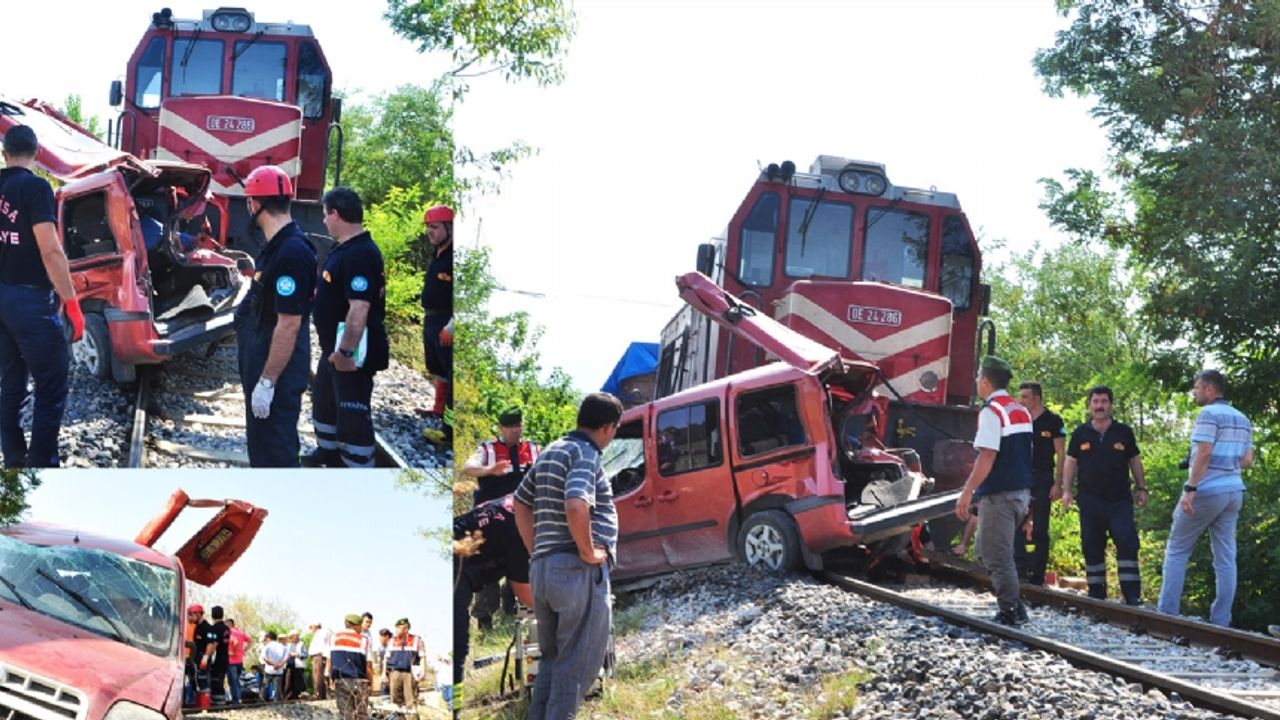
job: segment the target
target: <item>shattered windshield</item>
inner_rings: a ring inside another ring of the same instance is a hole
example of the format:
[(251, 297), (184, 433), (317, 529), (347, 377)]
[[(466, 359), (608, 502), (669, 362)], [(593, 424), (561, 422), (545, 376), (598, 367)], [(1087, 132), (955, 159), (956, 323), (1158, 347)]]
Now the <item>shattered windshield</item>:
[(165, 658), (176, 650), (175, 639), (178, 622), (178, 577), (175, 571), (100, 550), (68, 546), (41, 547), (0, 535), (0, 596), (36, 612)]

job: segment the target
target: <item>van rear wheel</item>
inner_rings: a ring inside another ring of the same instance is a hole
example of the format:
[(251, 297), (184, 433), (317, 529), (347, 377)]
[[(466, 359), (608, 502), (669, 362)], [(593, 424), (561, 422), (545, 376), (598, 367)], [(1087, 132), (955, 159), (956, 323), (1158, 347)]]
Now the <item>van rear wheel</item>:
[(802, 558), (798, 533), (792, 518), (780, 510), (766, 510), (755, 513), (748, 517), (739, 534), (738, 548), (740, 557), (748, 566), (759, 566), (771, 571), (785, 572), (797, 569)]
[(105, 318), (100, 313), (85, 313), (85, 328), (81, 340), (73, 343), (71, 349), (73, 358), (78, 364), (82, 365), (96, 378), (109, 380), (112, 376), (112, 356), (110, 336)]

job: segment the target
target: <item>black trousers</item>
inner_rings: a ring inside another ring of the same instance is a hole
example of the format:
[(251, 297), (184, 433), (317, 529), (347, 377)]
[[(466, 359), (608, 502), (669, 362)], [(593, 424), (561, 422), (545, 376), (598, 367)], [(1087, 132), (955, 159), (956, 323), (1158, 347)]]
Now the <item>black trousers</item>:
[(1038, 471), (1031, 489), (1029, 511), (1033, 524), (1032, 541), (1034, 548), (1028, 551), (1026, 535), (1021, 525), (1015, 529), (1014, 555), (1019, 577), (1034, 585), (1043, 585), (1046, 570), (1050, 544), (1049, 529), (1049, 520), (1052, 503), (1050, 496), (1052, 485), (1052, 471), (1048, 471), (1048, 484)]
[(318, 447), (326, 465), (340, 467), (374, 468), (374, 428), (371, 412), (371, 398), (374, 380), (374, 372), (360, 369), (350, 372), (338, 372), (327, 357), (322, 357), (317, 367), (312, 396), (312, 418)]

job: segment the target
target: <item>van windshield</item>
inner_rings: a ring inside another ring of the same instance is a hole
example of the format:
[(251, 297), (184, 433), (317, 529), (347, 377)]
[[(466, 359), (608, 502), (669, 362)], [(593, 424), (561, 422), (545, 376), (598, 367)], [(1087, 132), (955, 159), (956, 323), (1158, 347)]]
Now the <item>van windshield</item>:
[(0, 534), (0, 596), (31, 610), (105, 637), (136, 647), (156, 656), (167, 657), (177, 651), (175, 640), (178, 623), (178, 574), (172, 570), (100, 550), (67, 546), (35, 546)]

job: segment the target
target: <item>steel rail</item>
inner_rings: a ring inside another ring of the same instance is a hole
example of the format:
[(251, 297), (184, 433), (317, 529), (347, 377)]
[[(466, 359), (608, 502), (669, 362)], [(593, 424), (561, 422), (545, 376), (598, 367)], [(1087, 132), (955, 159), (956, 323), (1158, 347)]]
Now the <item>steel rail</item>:
[(1098, 671), (1178, 695), (1195, 705), (1209, 710), (1269, 720), (1280, 720), (1280, 711), (1187, 682), (1174, 677), (1110, 658), (1081, 648), (910, 597), (865, 581), (829, 571), (820, 573), (820, 577), (831, 583), (871, 598), (907, 609), (917, 614), (940, 617), (950, 623), (1012, 640), (1059, 655), (1079, 667)]
[(147, 422), (147, 409), (150, 403), (151, 391), (151, 378), (153, 369), (149, 367), (139, 367), (138, 372), (138, 387), (130, 432), (129, 451), (126, 468), (135, 469), (144, 467), (146, 454), (145, 449), (145, 442)]

